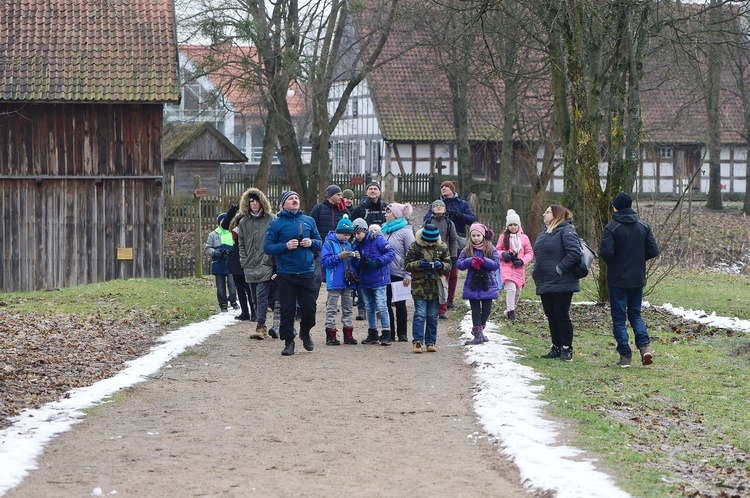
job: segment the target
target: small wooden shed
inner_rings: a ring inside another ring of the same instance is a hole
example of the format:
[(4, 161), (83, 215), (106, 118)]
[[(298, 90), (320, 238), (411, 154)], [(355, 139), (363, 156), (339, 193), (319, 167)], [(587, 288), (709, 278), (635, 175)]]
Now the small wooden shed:
[(49, 289), (121, 278), (164, 276), (163, 234), (163, 177), (161, 136), (163, 104), (180, 102), (174, 7), (173, 0), (109, 0), (103, 3), (86, 0), (5, 0), (0, 7), (0, 199), (0, 292)]
[(169, 184), (171, 192), (175, 195), (189, 195), (194, 193), (194, 176), (201, 176), (201, 188), (205, 188), (208, 195), (218, 195), (221, 175), (221, 163), (241, 163), (247, 161), (247, 157), (211, 124), (207, 123), (183, 123), (175, 125), (164, 134), (163, 143), (165, 181)]

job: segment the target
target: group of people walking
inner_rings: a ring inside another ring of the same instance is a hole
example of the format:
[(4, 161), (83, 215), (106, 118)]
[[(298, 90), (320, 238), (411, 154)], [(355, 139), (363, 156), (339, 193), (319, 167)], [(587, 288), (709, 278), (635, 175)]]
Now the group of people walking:
[[(532, 245), (522, 228), (519, 214), (508, 209), (504, 229), (495, 242), (495, 232), (478, 221), (469, 203), (457, 195), (455, 183), (446, 181), (441, 184), (441, 198), (432, 203), (423, 219), (423, 227), (416, 229), (409, 223), (413, 210), (409, 203), (384, 203), (379, 184), (371, 181), (361, 202), (355, 206), (353, 192), (334, 185), (327, 187), (325, 198), (306, 215), (301, 211), (299, 195), (293, 191), (282, 192), (277, 215), (263, 192), (252, 187), (242, 195), (240, 203), (218, 217), (218, 225), (206, 242), (206, 253), (211, 257), (220, 308), (227, 312), (229, 304), (242, 310), (236, 319), (257, 321), (253, 339), (279, 338), (285, 341), (282, 356), (294, 355), (297, 335), (306, 351), (315, 350), (312, 336), (320, 287), (325, 283), (327, 293), (325, 327), (326, 345), (356, 344), (354, 320), (367, 320), (367, 333), (361, 344), (391, 345), (393, 341), (408, 342), (408, 311), (401, 287), (409, 290), (414, 303), (411, 340), (413, 353), (436, 352), (438, 320), (446, 318), (455, 298), (459, 270), (467, 272), (461, 297), (470, 303), (473, 338), (465, 344), (478, 345), (488, 341), (484, 331), (499, 290), (505, 289), (505, 315), (510, 322), (517, 319), (517, 306), (526, 282), (526, 268), (536, 258), (531, 274), (548, 321), (552, 346), (542, 357), (573, 361), (573, 325), (569, 314), (573, 293), (581, 290), (574, 268), (581, 259), (580, 243), (570, 211), (559, 205), (550, 205), (543, 215), (545, 228)], [(613, 202), (614, 220), (604, 228), (600, 256), (609, 266), (610, 304), (620, 366), (629, 367), (632, 357), (624, 321), (629, 318), (643, 365), (652, 363), (650, 341), (639, 309), (645, 282), (645, 262), (659, 254), (649, 226), (637, 218), (629, 195), (620, 193)], [(266, 324), (269, 309), (274, 311), (274, 324), (269, 328)], [(299, 334), (294, 321), (299, 318)]]

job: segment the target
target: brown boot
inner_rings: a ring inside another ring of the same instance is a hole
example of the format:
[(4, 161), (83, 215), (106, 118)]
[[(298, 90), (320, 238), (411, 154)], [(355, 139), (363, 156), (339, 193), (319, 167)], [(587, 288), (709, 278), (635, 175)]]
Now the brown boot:
[(642, 365), (647, 366), (645, 365), (650, 365), (653, 363), (651, 346), (650, 347), (650, 343), (642, 346), (637, 349), (639, 349), (642, 361)]
[(265, 325), (257, 325), (254, 333), (250, 335), (251, 340), (252, 339), (263, 340), (266, 335), (268, 335)]

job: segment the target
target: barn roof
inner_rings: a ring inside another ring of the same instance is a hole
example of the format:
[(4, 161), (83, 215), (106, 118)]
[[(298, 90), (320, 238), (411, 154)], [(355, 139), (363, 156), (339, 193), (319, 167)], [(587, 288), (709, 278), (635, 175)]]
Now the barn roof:
[(165, 160), (205, 160), (225, 162), (245, 162), (248, 158), (210, 123), (185, 123), (177, 124), (166, 132), (163, 137), (163, 152)]
[(53, 102), (130, 102), (179, 103), (179, 87), (174, 5), (172, 0), (4, 0), (0, 10), (0, 101)]

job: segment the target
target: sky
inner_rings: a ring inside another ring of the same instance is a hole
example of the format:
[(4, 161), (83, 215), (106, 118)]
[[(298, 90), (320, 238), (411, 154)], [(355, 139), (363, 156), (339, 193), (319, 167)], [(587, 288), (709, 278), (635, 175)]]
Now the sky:
[[(465, 348), (466, 363), (476, 364), (474, 406), (483, 433), (467, 434), (467, 438), (491, 437), (498, 444), (499, 450), (518, 466), (523, 484), (531, 488), (556, 490), (558, 498), (580, 497), (595, 498), (599, 497), (616, 498), (630, 496), (617, 487), (611, 477), (597, 470), (595, 460), (585, 457), (579, 449), (558, 442), (559, 426), (544, 417), (545, 403), (538, 398), (543, 387), (532, 384), (541, 378), (533, 369), (516, 363), (521, 354), (508, 337), (492, 333), (490, 342)], [(84, 410), (96, 405), (118, 391), (143, 381), (164, 367), (166, 363), (190, 347), (198, 344), (236, 322), (232, 313), (220, 313), (203, 322), (188, 325), (162, 337), (159, 344), (143, 357), (127, 362), (127, 367), (116, 375), (88, 387), (70, 391), (65, 398), (45, 405), (39, 409), (25, 410), (12, 420), (13, 424), (0, 432), (0, 497), (19, 485), (26, 476), (37, 467), (37, 458), (50, 440), (69, 429), (84, 417)], [(688, 310), (665, 303), (662, 308), (674, 314), (709, 325), (750, 332), (750, 320), (722, 317), (699, 310)], [(471, 320), (469, 312), (460, 325), (465, 338), (470, 338)], [(91, 495), (115, 494), (116, 489), (108, 492), (95, 488)], [(497, 331), (497, 325), (489, 322), (487, 332)]]

